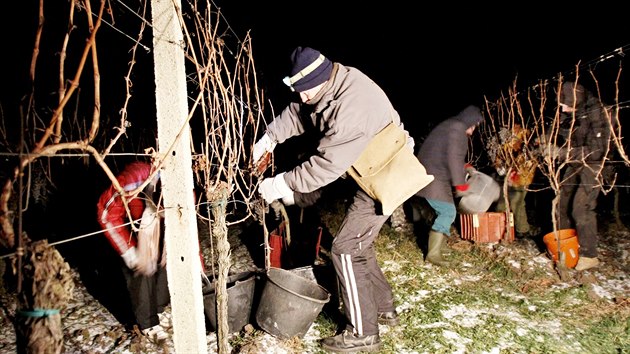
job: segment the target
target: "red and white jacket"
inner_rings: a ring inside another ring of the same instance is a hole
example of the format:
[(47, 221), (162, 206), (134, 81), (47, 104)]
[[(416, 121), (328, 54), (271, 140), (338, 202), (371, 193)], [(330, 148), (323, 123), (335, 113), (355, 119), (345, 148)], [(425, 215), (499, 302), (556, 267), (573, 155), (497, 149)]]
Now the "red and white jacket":
[[(105, 230), (105, 234), (111, 244), (120, 255), (124, 253), (130, 248), (136, 246), (137, 242), (136, 236), (132, 234), (130, 225), (124, 225), (129, 222), (125, 208), (120, 195), (112, 185), (101, 194), (97, 206), (97, 216), (101, 227)], [(119, 183), (125, 191), (131, 191), (135, 189), (147, 180), (151, 171), (151, 167), (150, 163), (142, 162), (133, 162), (125, 167), (124, 170), (116, 177)], [(140, 197), (136, 197), (127, 202), (134, 221), (140, 219), (145, 207), (145, 201)]]

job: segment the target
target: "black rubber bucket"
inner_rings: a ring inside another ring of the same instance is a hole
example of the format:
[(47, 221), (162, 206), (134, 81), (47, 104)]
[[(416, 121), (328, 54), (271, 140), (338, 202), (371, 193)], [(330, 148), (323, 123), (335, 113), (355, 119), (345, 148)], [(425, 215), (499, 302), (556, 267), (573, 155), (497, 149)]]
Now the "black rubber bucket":
[[(248, 324), (250, 319), (255, 287), (255, 272), (245, 272), (237, 274), (228, 277), (226, 286), (228, 295), (228, 312), (229, 332), (231, 333), (240, 331), (244, 326)], [(212, 331), (217, 331), (217, 313), (215, 288), (217, 284), (213, 283), (206, 283), (203, 287), (203, 291), (204, 311)]]
[(290, 271), (278, 268), (270, 268), (267, 272), (267, 280), (263, 289), (256, 314), (256, 320), (259, 326), (269, 334), (282, 339), (288, 339), (296, 336), (303, 337), (319, 314), (324, 306), (330, 299), (330, 294), (325, 288), (314, 282)]

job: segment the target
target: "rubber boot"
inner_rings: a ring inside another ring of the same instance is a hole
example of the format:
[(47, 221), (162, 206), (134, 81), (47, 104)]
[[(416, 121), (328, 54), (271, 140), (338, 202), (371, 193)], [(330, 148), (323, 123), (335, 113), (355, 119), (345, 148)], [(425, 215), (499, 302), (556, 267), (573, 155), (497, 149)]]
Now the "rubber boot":
[(433, 264), (446, 267), (450, 265), (449, 261), (444, 260), (442, 254), (442, 248), (446, 241), (446, 236), (442, 233), (432, 230), (429, 232), (428, 249), (427, 255), (425, 260)]
[(442, 243), (441, 252), (442, 256), (445, 257), (452, 255), (453, 251), (453, 250), (448, 244), (448, 237), (444, 237), (444, 239)]

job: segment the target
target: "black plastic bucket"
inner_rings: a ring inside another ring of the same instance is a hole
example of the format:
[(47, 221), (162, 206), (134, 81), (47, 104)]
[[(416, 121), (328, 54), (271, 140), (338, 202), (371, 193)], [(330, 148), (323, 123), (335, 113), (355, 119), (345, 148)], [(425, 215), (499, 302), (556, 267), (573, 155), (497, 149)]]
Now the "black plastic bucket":
[(267, 278), (256, 313), (256, 321), (263, 330), (276, 337), (283, 339), (288, 339), (296, 336), (303, 337), (319, 314), (324, 306), (330, 299), (330, 293), (317, 283), (290, 271), (278, 268), (270, 268), (267, 272)]
[[(240, 331), (244, 326), (248, 324), (250, 319), (255, 287), (255, 272), (245, 272), (237, 274), (228, 277), (226, 286), (228, 297), (228, 312), (229, 332), (231, 333)], [(203, 291), (204, 311), (212, 331), (216, 331), (217, 327), (217, 317), (216, 296), (215, 292), (216, 282), (204, 284)]]

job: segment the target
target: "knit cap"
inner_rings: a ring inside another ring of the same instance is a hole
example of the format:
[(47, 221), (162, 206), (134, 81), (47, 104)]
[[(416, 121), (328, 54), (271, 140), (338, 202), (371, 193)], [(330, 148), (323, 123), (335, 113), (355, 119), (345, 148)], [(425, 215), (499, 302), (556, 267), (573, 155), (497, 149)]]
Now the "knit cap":
[(317, 50), (307, 47), (297, 47), (292, 53), (290, 57), (292, 66), (289, 76), (285, 77), (283, 81), (286, 85), (290, 87), (292, 91), (301, 92), (308, 90), (321, 84), (328, 80), (331, 75), (333, 66), (331, 61), (324, 56)]

